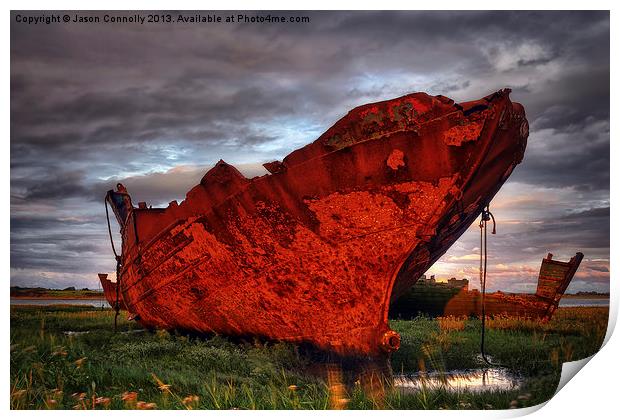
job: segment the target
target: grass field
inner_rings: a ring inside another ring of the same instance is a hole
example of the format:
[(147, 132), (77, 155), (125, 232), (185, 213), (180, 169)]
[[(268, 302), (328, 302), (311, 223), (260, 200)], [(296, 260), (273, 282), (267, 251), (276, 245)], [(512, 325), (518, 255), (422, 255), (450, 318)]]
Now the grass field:
[[(535, 405), (550, 399), (557, 385), (562, 363), (590, 356), (599, 349), (606, 331), (608, 308), (560, 308), (547, 325), (521, 319), (499, 318), (488, 321), (486, 352), (513, 373), (523, 378), (523, 386), (517, 390), (478, 393), (452, 392), (446, 389), (423, 389), (415, 393), (405, 394), (390, 388), (380, 397), (366, 394), (359, 385), (344, 389), (310, 373), (313, 363), (293, 345), (281, 343), (234, 343), (222, 337), (194, 338), (161, 331), (153, 333), (141, 330), (136, 323), (123, 320), (119, 325), (119, 333), (113, 333), (113, 311), (74, 306), (54, 307), (11, 306), (11, 409), (154, 409), (322, 409), (335, 408), (366, 409), (378, 408), (399, 409), (503, 409)], [(392, 368), (395, 374), (417, 373), (421, 370), (445, 372), (453, 370), (484, 367), (479, 355), (480, 324), (479, 320), (418, 318), (410, 321), (392, 321), (390, 326), (402, 335), (401, 349), (392, 356)]]

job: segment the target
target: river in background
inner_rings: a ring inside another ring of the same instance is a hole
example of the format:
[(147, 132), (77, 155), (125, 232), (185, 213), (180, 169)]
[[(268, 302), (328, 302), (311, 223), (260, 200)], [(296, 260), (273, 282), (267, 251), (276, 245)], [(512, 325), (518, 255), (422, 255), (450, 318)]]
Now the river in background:
[(609, 297), (599, 298), (577, 298), (565, 297), (560, 300), (559, 307), (576, 307), (593, 306), (600, 307), (605, 306), (609, 306)]
[(10, 305), (36, 305), (40, 306), (57, 305), (80, 305), (93, 306), (99, 308), (103, 307), (106, 308), (110, 308), (111, 307), (106, 300), (102, 297), (101, 299), (17, 299), (11, 298)]

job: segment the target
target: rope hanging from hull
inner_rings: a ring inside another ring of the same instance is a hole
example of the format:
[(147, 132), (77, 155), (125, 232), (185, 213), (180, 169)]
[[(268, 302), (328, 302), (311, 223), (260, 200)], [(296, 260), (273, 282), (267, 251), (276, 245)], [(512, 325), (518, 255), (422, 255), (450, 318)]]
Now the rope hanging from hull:
[(108, 230), (110, 241), (112, 248), (116, 261), (116, 298), (114, 310), (115, 310), (114, 325), (114, 331), (117, 332), (117, 321), (120, 310), (119, 298), (120, 292), (121, 273), (122, 259), (121, 255), (117, 254), (114, 243), (111, 230), (108, 207), (107, 196), (104, 200)]
[(487, 252), (487, 222), (492, 220), (493, 226), (492, 234), (496, 234), (496, 221), (487, 204), (486, 208), (482, 211), (479, 225), (480, 229), (480, 266), (479, 270), (480, 276), (481, 298), (481, 339), (480, 346), (481, 356), (484, 362), (491, 366), (500, 366), (490, 361), (489, 361), (485, 352), (485, 335), (486, 327), (485, 323), (486, 319), (485, 300), (486, 291), (487, 261), (488, 257)]
[(120, 290), (121, 268), (121, 256), (116, 257), (117, 262), (116, 267), (116, 297), (115, 308), (114, 327), (114, 331), (117, 332), (117, 319), (120, 312), (120, 307), (119, 300)]

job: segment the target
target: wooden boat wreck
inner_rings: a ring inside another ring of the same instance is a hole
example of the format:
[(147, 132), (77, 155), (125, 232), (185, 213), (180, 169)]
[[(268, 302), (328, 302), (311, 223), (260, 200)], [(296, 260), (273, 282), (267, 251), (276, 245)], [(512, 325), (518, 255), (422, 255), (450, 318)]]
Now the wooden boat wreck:
[(99, 280), (103, 290), (105, 298), (112, 308), (117, 308), (117, 306), (119, 310), (128, 310), (124, 303), (122, 296), (119, 292), (117, 295), (117, 288), (120, 284), (116, 282), (112, 282), (108, 277), (108, 273), (98, 273)]
[[(500, 292), (488, 293), (484, 296), (485, 312), (487, 316), (515, 316), (542, 320), (546, 321), (550, 319), (557, 308), (561, 299), (583, 259), (583, 254), (579, 252), (567, 262), (553, 260), (553, 255), (549, 254), (542, 261), (539, 274), (536, 292), (532, 294), (518, 293), (504, 293)], [(441, 285), (415, 285), (405, 294), (398, 299), (390, 308), (390, 318), (412, 318), (421, 314), (435, 316), (480, 317), (482, 312), (483, 295), (477, 290), (471, 290), (452, 288)]]
[(529, 128), (522, 105), (510, 101), (508, 88), (476, 101), (458, 104), (445, 97), (417, 93), (355, 108), (312, 143), (289, 154), (283, 160), (264, 164), (270, 174), (248, 179), (232, 166), (220, 160), (187, 195), (181, 205), (174, 201), (165, 208), (149, 208), (144, 202), (135, 207), (122, 184), (105, 197), (121, 227), (122, 249), (117, 259), (121, 297), (129, 312), (146, 327), (264, 338), (309, 344), (320, 350), (343, 356), (382, 357), (399, 348), (400, 336), (388, 326), (388, 306), (408, 289), (440, 257), (475, 220), (523, 158)]

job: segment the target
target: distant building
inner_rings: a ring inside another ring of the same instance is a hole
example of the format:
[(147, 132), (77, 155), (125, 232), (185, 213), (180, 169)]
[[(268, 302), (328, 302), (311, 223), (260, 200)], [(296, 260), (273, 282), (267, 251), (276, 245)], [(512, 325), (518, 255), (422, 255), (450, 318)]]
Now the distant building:
[(469, 282), (468, 279), (460, 279), (460, 280), (453, 277), (448, 280), (448, 285), (449, 287), (462, 289), (467, 291)]
[(417, 283), (421, 285), (435, 285), (436, 283), (435, 275), (431, 275), (428, 279), (426, 276), (427, 275), (422, 275), (418, 280), (418, 282)]
[(455, 288), (462, 289), (466, 291), (468, 290), (469, 283), (468, 279), (457, 279), (453, 277), (446, 282), (444, 281), (437, 281), (434, 274), (429, 277), (422, 275), (417, 281), (416, 285), (421, 286), (429, 286), (441, 288)]

